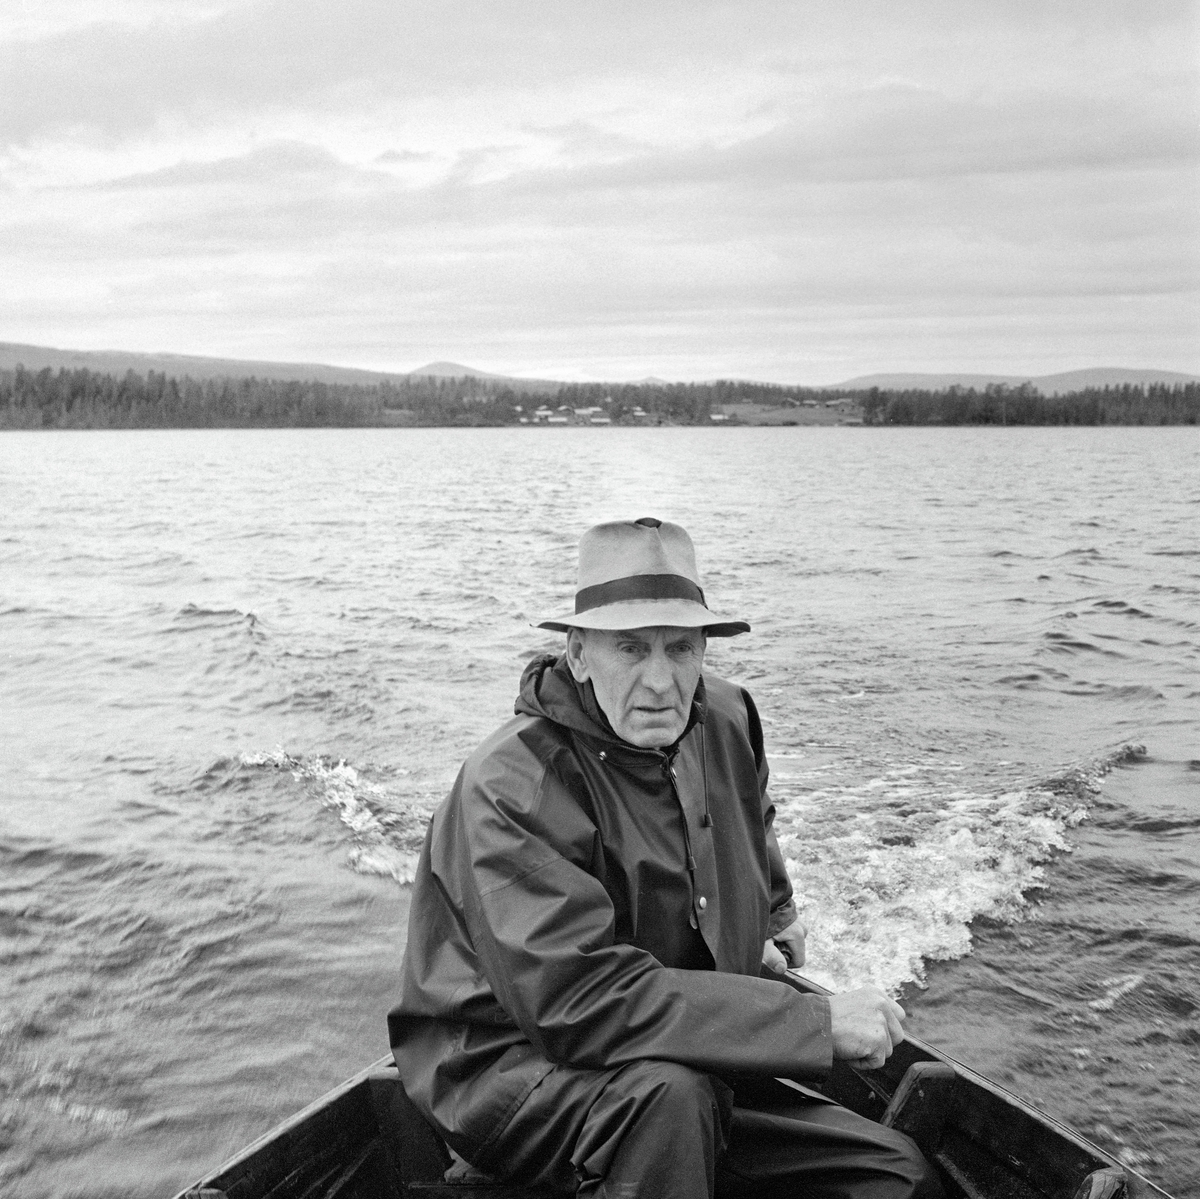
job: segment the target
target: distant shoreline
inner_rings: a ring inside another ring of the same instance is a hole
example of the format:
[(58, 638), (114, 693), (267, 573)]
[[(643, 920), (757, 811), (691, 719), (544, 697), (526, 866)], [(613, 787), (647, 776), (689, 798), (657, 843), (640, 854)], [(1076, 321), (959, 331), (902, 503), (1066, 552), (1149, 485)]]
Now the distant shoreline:
[(1200, 421), (1200, 382), (1088, 387), (1075, 392), (1045, 395), (1032, 385), (989, 384), (984, 387), (829, 389), (727, 381), (709, 383), (563, 384), (550, 394), (542, 383), (534, 391), (519, 390), (520, 380), (473, 377), (410, 376), (397, 383), (345, 384), (246, 377), (193, 378), (152, 371), (117, 374), (77, 368), (29, 370), (19, 365), (0, 372), (0, 430), (150, 428), (504, 427), (819, 426), (1197, 425)]

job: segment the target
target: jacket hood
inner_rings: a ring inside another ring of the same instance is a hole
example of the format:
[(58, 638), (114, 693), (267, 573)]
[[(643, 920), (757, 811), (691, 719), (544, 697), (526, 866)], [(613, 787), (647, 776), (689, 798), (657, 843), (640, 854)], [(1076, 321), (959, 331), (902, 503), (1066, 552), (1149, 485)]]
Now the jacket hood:
[[(592, 738), (613, 743), (634, 751), (640, 748), (627, 743), (615, 733), (598, 702), (591, 682), (578, 683), (571, 672), (564, 655), (543, 654), (532, 659), (522, 673), (519, 694), (514, 706), (515, 714), (542, 717), (571, 730)], [(697, 723), (703, 723), (705, 714), (705, 698), (704, 681), (702, 676), (698, 681), (687, 725), (680, 739), (686, 736)]]

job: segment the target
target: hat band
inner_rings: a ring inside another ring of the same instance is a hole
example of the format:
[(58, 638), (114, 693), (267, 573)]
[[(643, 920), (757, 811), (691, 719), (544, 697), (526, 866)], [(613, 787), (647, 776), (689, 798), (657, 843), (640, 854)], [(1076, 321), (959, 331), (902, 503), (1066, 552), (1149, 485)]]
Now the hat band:
[(576, 593), (575, 615), (615, 603), (639, 600), (686, 599), (706, 607), (702, 589), (686, 577), (674, 574), (632, 575), (584, 588)]

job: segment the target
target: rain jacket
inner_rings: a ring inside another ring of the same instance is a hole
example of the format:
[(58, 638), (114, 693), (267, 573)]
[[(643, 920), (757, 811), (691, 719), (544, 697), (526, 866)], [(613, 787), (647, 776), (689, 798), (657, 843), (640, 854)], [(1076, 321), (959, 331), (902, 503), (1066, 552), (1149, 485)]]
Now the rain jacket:
[(599, 707), (590, 683), (577, 684), (563, 658), (536, 658), (525, 670), (514, 717), (474, 751), (430, 823), (413, 887), (400, 1002), (388, 1017), (393, 1051), (409, 1096), (460, 1154), (477, 1155), (555, 1064), (602, 1070), (640, 1059), (666, 1059), (712, 1074), (815, 1078), (832, 1065), (828, 1002), (760, 975), (763, 942), (795, 919), (791, 890), (774, 835), (760, 720), (747, 691), (712, 676), (700, 679), (686, 731), (666, 750), (636, 748), (616, 737)]

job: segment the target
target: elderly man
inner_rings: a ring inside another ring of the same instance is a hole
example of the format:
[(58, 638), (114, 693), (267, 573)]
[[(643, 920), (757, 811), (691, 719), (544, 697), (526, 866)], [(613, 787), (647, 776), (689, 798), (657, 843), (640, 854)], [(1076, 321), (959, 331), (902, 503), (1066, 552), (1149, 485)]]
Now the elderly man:
[(459, 1157), (489, 1175), (578, 1195), (694, 1198), (759, 1194), (888, 1199), (941, 1193), (936, 1179), (911, 1142), (844, 1109), (796, 1081), (820, 1079), (836, 1056), (880, 1066), (902, 1036), (903, 1010), (874, 987), (825, 998), (805, 995), (762, 972), (804, 962), (804, 934), (774, 835), (761, 723), (746, 691), (702, 671), (707, 637), (747, 633), (748, 624), (716, 615), (704, 603), (691, 540), (680, 526), (645, 518), (596, 526), (581, 538), (576, 612), (539, 626), (567, 633), (565, 654), (534, 659), (524, 671), (514, 717), (473, 752), (430, 825), (413, 888), (401, 1001), (388, 1017), (394, 1054), (408, 1094)]

